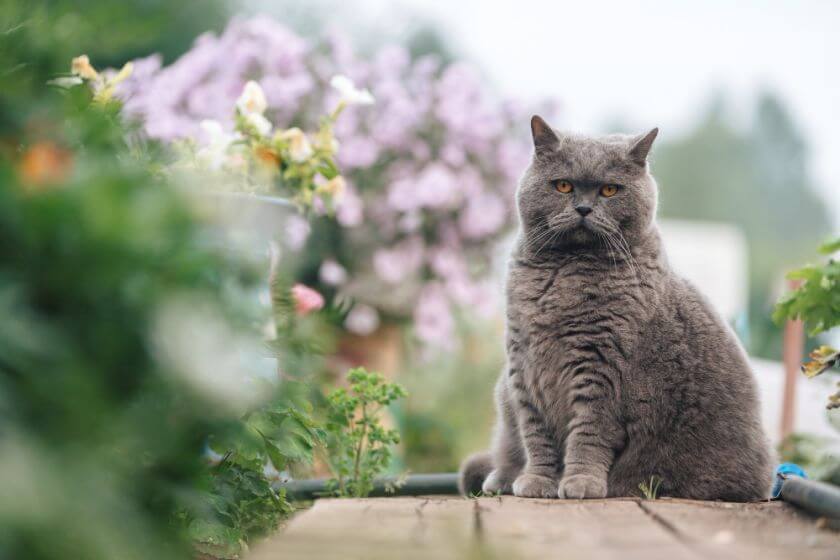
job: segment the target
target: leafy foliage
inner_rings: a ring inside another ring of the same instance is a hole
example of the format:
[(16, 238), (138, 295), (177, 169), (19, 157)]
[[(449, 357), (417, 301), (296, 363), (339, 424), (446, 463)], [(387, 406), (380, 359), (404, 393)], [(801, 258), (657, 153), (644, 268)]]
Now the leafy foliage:
[[(288, 380), (278, 382), (255, 365), (275, 351), (290, 357), (311, 347), (300, 344), (299, 321), (283, 321), (270, 348), (263, 343), (260, 325), (268, 321), (269, 311), (254, 304), (265, 272), (223, 245), (207, 242), (218, 237), (197, 214), (190, 198), (161, 172), (167, 162), (158, 146), (137, 142), (121, 118), (119, 104), (86, 88), (43, 90), (29, 121), (4, 123), (2, 150), (12, 147), (0, 163), (0, 375), (0, 558), (190, 558), (194, 545), (219, 557), (236, 557), (251, 540), (272, 530), (292, 509), (284, 494), (272, 488), (278, 470), (309, 462), (324, 433), (312, 422), (307, 388)], [(206, 455), (223, 459), (208, 465)]]
[[(799, 286), (780, 300), (774, 313), (774, 321), (781, 322), (786, 319), (802, 319), (812, 336), (840, 325), (840, 263), (830, 258), (826, 263), (818, 265), (810, 265), (789, 273), (788, 278), (799, 281)], [(809, 377), (814, 377), (835, 366), (840, 358), (840, 351), (828, 346), (820, 346), (809, 354), (810, 360), (802, 366), (803, 373)], [(840, 250), (840, 237), (822, 245), (818, 250), (823, 254), (831, 255)], [(828, 408), (840, 408), (840, 383), (838, 383), (838, 391), (829, 397)]]
[(283, 490), (275, 490), (272, 483), (279, 478), (279, 471), (287, 470), (298, 464), (306, 464), (312, 461), (314, 449), (324, 441), (324, 433), (311, 418), (312, 408), (307, 399), (308, 387), (298, 382), (286, 381), (276, 391), (276, 395), (265, 404), (249, 412), (224, 432), (212, 434), (209, 440), (210, 453), (222, 458), (206, 472), (205, 487), (197, 506), (193, 508), (197, 515), (184, 511), (180, 516), (198, 550), (220, 558), (235, 557), (246, 548), (248, 543), (275, 530), (283, 519), (294, 511)]
[(253, 319), (240, 308), (235, 294), (252, 289), (259, 277), (249, 265), (204, 243), (205, 232), (184, 196), (153, 171), (156, 165), (149, 153), (129, 151), (116, 106), (91, 104), (91, 93), (79, 89), (63, 95), (51, 92), (36, 127), (14, 132), (21, 155), (0, 161), (0, 322), (0, 425), (0, 556), (12, 558), (177, 558), (189, 556), (188, 541), (172, 519), (176, 513), (190, 508), (206, 469), (200, 456), (208, 433), (225, 431), (236, 421), (212, 394), (203, 391), (155, 346), (160, 314), (175, 294), (204, 303), (221, 322), (239, 332), (247, 332)]
[[(787, 318), (802, 318), (812, 336), (840, 325), (840, 263), (830, 258), (826, 263), (806, 266), (788, 274), (788, 278), (800, 282), (799, 287), (782, 298), (774, 312), (774, 319), (779, 322)], [(820, 253), (830, 255), (840, 250), (840, 237), (821, 246)]]
[(387, 382), (381, 374), (369, 372), (362, 368), (355, 368), (348, 373), (349, 390), (344, 388), (337, 389), (328, 396), (330, 411), (326, 427), (328, 434), (327, 460), (333, 474), (332, 486), (338, 496), (365, 497), (372, 491), (374, 478), (386, 470), (391, 462), (391, 446), (400, 443), (399, 432), (382, 426), (380, 416), (383, 408), (406, 395), (405, 390), (399, 384)]

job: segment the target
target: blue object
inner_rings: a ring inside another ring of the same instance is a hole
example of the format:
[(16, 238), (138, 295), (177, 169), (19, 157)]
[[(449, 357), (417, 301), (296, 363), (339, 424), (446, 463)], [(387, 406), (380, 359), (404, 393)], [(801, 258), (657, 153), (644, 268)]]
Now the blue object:
[(807, 475), (803, 469), (798, 465), (794, 463), (782, 463), (776, 468), (774, 485), (772, 491), (772, 498), (774, 499), (778, 498), (781, 492), (782, 485), (785, 479), (790, 477), (795, 476), (807, 479)]

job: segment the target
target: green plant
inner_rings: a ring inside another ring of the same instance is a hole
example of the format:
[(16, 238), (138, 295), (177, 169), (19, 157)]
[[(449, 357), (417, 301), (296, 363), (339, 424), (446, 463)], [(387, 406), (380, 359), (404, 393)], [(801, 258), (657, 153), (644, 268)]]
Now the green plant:
[(381, 415), (383, 408), (406, 395), (404, 388), (398, 384), (387, 382), (381, 374), (366, 371), (363, 367), (349, 370), (347, 377), (350, 389), (340, 388), (328, 395), (329, 413), (326, 426), (327, 436), (327, 461), (333, 475), (332, 485), (336, 494), (340, 496), (365, 497), (372, 491), (374, 478), (388, 468), (392, 457), (391, 446), (400, 443), (399, 433), (393, 429), (386, 429), (381, 423)]
[(299, 332), (305, 321), (287, 321), (278, 326), (278, 338), (266, 347), (261, 329), (270, 314), (256, 297), (268, 267), (239, 257), (236, 252), (209, 241), (208, 228), (188, 196), (161, 171), (168, 162), (159, 146), (136, 141), (120, 116), (120, 105), (102, 93), (109, 83), (95, 92), (79, 87), (44, 92), (30, 121), (2, 129), (0, 174), (0, 388), (0, 558), (190, 558), (198, 551), (226, 558), (237, 557), (250, 541), (274, 529), (292, 509), (283, 492), (272, 488), (278, 470), (292, 470), (309, 461), (324, 435), (311, 419), (308, 388), (287, 379), (277, 382), (275, 369), (264, 358), (280, 352), (280, 364), (312, 363), (294, 355), (310, 352), (315, 331)]
[[(811, 335), (816, 335), (840, 325), (840, 263), (831, 258), (825, 263), (803, 267), (788, 274), (788, 278), (799, 282), (799, 286), (780, 300), (773, 315), (774, 320), (780, 323), (786, 319), (802, 319)], [(840, 362), (840, 352), (830, 346), (823, 345), (812, 351), (809, 355), (810, 360), (801, 366), (803, 373), (809, 377), (816, 377)], [(819, 252), (830, 256), (840, 250), (840, 237), (820, 246)], [(840, 383), (838, 383), (838, 391), (829, 397), (827, 408), (840, 408)]]
[(206, 242), (206, 230), (182, 192), (158, 174), (153, 150), (129, 149), (117, 105), (91, 105), (91, 93), (77, 87), (73, 91), (44, 93), (38, 118), (25, 127), (3, 131), (16, 150), (0, 160), (0, 352), (0, 546), (0, 557), (41, 559), (74, 558), (188, 558), (192, 554), (185, 530), (172, 520), (185, 511), (203, 514), (195, 508), (207, 470), (201, 455), (209, 434), (226, 432), (239, 422), (230, 405), (236, 392), (221, 394), (209, 380), (233, 373), (232, 362), (218, 360), (216, 369), (205, 368), (214, 356), (230, 356), (224, 347), (207, 348), (197, 340), (192, 348), (176, 343), (177, 320), (189, 320), (187, 315), (170, 313), (183, 301), (193, 302), (191, 309), (211, 319), (217, 333), (232, 332), (244, 346), (261, 344), (253, 329), (254, 319), (233, 294), (246, 293), (258, 286), (259, 270)]
[(644, 498), (648, 500), (657, 500), (658, 494), (662, 481), (661, 477), (656, 475), (652, 475), (649, 481), (643, 481), (638, 486)]
[(302, 383), (287, 380), (278, 388), (266, 383), (265, 390), (276, 393), (267, 403), (248, 412), (237, 422), (230, 425), (227, 430), (212, 434), (208, 441), (209, 453), (214, 458), (203, 482), (205, 488), (198, 506), (193, 508), (194, 513), (183, 512), (181, 518), (198, 550), (218, 558), (236, 558), (253, 540), (266, 535), (276, 529), (282, 520), (295, 510), (282, 489), (276, 490), (271, 483), (279, 477), (279, 471), (288, 471), (296, 466), (311, 463), (315, 448), (323, 444), (324, 433), (311, 418), (312, 407), (308, 400), (308, 387)]

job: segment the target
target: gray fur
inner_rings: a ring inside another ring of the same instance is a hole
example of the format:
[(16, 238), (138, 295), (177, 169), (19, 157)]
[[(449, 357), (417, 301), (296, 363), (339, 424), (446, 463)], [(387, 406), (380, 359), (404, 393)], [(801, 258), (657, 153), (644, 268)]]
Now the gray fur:
[[(537, 116), (531, 121), (536, 153), (521, 181), (517, 196), (521, 230), (509, 267), (507, 295), (507, 365), (496, 386), (498, 417), (491, 453), (493, 470), (483, 480), (483, 491), (529, 497), (593, 498), (639, 495), (638, 485), (654, 476), (661, 477), (660, 495), (711, 500), (751, 501), (767, 498), (772, 480), (771, 458), (760, 422), (756, 386), (743, 351), (733, 333), (696, 289), (669, 268), (654, 221), (658, 189), (645, 160), (658, 130), (634, 137), (619, 135), (596, 138), (558, 134)], [(461, 471), (469, 475), (469, 487), (477, 487), (475, 479), (489, 468), (486, 454), (477, 460), (467, 460)], [(553, 181), (566, 178), (575, 188), (569, 195), (558, 192)], [(621, 185), (617, 194), (608, 198), (600, 194), (601, 185)], [(591, 208), (585, 218), (575, 209), (581, 205)]]

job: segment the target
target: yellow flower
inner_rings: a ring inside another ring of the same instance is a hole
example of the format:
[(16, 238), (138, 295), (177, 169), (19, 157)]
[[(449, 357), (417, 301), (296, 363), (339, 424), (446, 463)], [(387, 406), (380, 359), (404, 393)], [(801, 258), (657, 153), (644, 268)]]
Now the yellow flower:
[(299, 163), (306, 161), (313, 155), (314, 151), (310, 143), (305, 134), (301, 129), (295, 127), (279, 133), (279, 139), (288, 143), (289, 154), (292, 160)]
[(71, 72), (76, 75), (88, 80), (95, 80), (99, 78), (99, 73), (91, 66), (88, 55), (81, 55), (72, 59), (71, 68)]

